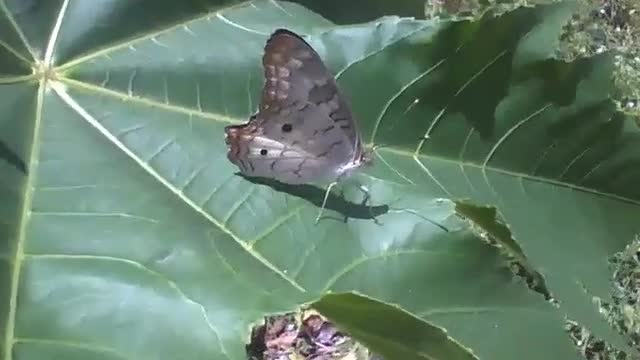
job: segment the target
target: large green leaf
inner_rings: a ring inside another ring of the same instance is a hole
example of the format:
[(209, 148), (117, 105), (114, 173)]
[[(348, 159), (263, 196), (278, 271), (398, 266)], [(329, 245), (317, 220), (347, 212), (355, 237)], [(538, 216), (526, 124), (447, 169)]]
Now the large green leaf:
[[(151, 0), (90, 2), (85, 1), (0, 1), (0, 110), (7, 115), (1, 120), (3, 217), (0, 264), (9, 271), (2, 272), (2, 348), (6, 359), (111, 358), (243, 358), (251, 323), (272, 312), (287, 311), (332, 291), (356, 291), (400, 307), (447, 330), (448, 334), (483, 359), (578, 358), (562, 327), (562, 314), (513, 278), (500, 254), (479, 240), (456, 215), (452, 199), (467, 198), (498, 207), (533, 266), (548, 278), (550, 290), (571, 317), (607, 333), (582, 286), (597, 295), (606, 294), (605, 256), (622, 247), (639, 225), (632, 218), (637, 208), (637, 172), (627, 171), (636, 156), (625, 148), (637, 143), (637, 129), (614, 115), (607, 97), (606, 57), (569, 65), (547, 60), (570, 8), (562, 5), (521, 11), (496, 19), (446, 24), (391, 17), (365, 24), (339, 27), (299, 5), (270, 1), (208, 4)], [(370, 187), (375, 209), (388, 209), (373, 222), (365, 206), (358, 205), (355, 187), (345, 187), (348, 203), (333, 196), (327, 214), (336, 215), (335, 209), (352, 216), (347, 223), (326, 219), (313, 224), (324, 191), (310, 187), (273, 187), (244, 180), (226, 158), (222, 127), (242, 121), (256, 108), (262, 83), (261, 50), (270, 32), (281, 25), (304, 34), (325, 60), (352, 101), (366, 140), (388, 146), (378, 149), (374, 167), (356, 178)], [(367, 329), (353, 331), (367, 341)]]

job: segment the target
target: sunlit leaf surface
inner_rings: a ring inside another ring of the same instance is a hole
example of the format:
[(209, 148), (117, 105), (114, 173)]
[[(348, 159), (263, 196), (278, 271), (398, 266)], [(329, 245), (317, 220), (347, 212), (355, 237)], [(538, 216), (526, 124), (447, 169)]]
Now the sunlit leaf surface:
[[(0, 0), (0, 191), (2, 196), (0, 230), (0, 345), (6, 359), (244, 359), (251, 324), (269, 313), (287, 311), (331, 292), (353, 291), (397, 305), (417, 318), (446, 329), (449, 336), (481, 359), (579, 358), (562, 326), (564, 313), (612, 341), (617, 340), (591, 303), (591, 296), (608, 294), (607, 255), (622, 248), (639, 229), (638, 129), (615, 111), (608, 99), (610, 67), (608, 56), (567, 64), (550, 60), (561, 29), (572, 8), (566, 5), (521, 10), (502, 18), (446, 24), (390, 17), (358, 25), (338, 26), (297, 4), (270, 1), (235, 2), (117, 1), (68, 1)], [(223, 126), (244, 121), (256, 109), (262, 84), (261, 55), (265, 40), (274, 29), (284, 26), (303, 35), (325, 60), (350, 100), (368, 145), (378, 144), (374, 166), (354, 178), (369, 188), (380, 225), (374, 223), (355, 186), (345, 186), (345, 198), (330, 197), (326, 219), (314, 224), (324, 190), (311, 187), (274, 187), (240, 178), (226, 158)], [(485, 244), (455, 214), (453, 200), (462, 199), (497, 206), (533, 267), (542, 274), (561, 305), (558, 311), (514, 277), (497, 251)], [(372, 339), (366, 329), (353, 329), (356, 336)]]

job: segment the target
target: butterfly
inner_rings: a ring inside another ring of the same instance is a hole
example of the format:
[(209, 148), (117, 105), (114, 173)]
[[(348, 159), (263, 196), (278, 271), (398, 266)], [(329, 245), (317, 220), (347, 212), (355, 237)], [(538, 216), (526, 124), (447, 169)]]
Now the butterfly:
[(258, 110), (245, 124), (225, 126), (225, 141), (228, 147), (227, 157), (245, 176), (268, 178), (287, 184), (304, 184), (330, 181), (323, 203), (323, 209), (331, 188), (363, 165), (371, 162), (370, 152), (365, 151), (356, 121), (347, 100), (342, 94), (334, 77), (315, 50), (300, 36), (286, 29), (278, 29), (267, 39), (262, 60), (264, 75), (264, 83), (261, 100)]

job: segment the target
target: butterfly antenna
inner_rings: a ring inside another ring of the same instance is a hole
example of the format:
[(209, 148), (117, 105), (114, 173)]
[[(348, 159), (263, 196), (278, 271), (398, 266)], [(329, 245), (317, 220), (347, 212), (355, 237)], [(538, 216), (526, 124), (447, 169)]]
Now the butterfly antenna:
[(321, 217), (326, 204), (330, 193), (332, 189), (337, 183), (338, 182), (332, 182), (328, 187), (325, 193), (321, 208), (315, 222), (316, 225), (319, 221)]

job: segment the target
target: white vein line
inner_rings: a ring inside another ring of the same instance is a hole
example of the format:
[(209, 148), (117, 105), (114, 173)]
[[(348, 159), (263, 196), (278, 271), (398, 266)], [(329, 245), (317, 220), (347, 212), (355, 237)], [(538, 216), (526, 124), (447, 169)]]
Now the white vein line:
[(306, 292), (306, 290), (285, 274), (260, 254), (247, 247), (245, 243), (224, 225), (204, 210), (159, 174), (148, 164), (143, 161), (112, 134), (96, 119), (90, 114), (67, 93), (63, 84), (53, 80), (52, 87), (64, 102), (108, 140), (140, 166), (144, 170), (152, 176), (181, 200), (188, 205), (195, 211), (218, 228), (232, 239), (249, 254), (262, 263), (263, 266), (277, 274), (292, 286), (301, 292)]
[(136, 220), (140, 220), (153, 223), (159, 223), (159, 221), (155, 219), (142, 216), (134, 215), (126, 213), (116, 212), (66, 212), (44, 211), (32, 211), (32, 215), (42, 216), (61, 217), (115, 217), (131, 219)]
[(32, 61), (25, 57), (12, 47), (4, 41), (0, 40), (0, 47), (4, 48), (5, 49), (10, 53), (14, 55), (14, 56), (27, 64), (32, 65)]
[(424, 135), (423, 134), (422, 139), (418, 144), (415, 151), (414, 150), (414, 154), (419, 154), (423, 146), (426, 141), (430, 136), (432, 132), (435, 127), (443, 117), (447, 110), (451, 101), (441, 109), (430, 124)]
[(582, 177), (578, 183), (579, 184), (581, 184), (589, 177), (598, 169), (603, 165), (606, 160), (602, 160)]
[(378, 128), (383, 118), (391, 106), (407, 89), (420, 80), (435, 70), (444, 63), (448, 59), (443, 59), (438, 62), (426, 70), (419, 74), (414, 78), (400, 88), (387, 102), (380, 113), (376, 120), (371, 136), (371, 142), (375, 142), (375, 136), (376, 138)]
[(275, 221), (273, 223), (269, 228), (265, 229), (262, 233), (258, 235), (253, 239), (248, 242), (248, 247), (253, 248), (256, 244), (256, 243), (267, 236), (272, 233), (294, 216), (299, 213), (304, 206), (299, 206), (284, 216), (280, 217)]
[(417, 163), (422, 170), (443, 190), (449, 197), (452, 197), (452, 193), (451, 195), (448, 190), (440, 183), (428, 169), (418, 158), (417, 156), (413, 156), (413, 158)]
[(213, 198), (214, 196), (221, 188), (225, 186), (229, 179), (227, 177), (223, 183), (218, 186), (214, 187), (213, 188), (211, 192), (205, 197), (203, 202), (199, 206), (204, 208)]
[(196, 34), (191, 30), (187, 24), (186, 24), (182, 26), (183, 30), (194, 37), (197, 37), (197, 34)]
[(456, 97), (461, 93), (478, 77), (485, 72), (486, 68), (487, 69), (505, 55), (507, 54), (507, 50), (504, 50), (498, 54), (490, 61), (486, 64), (465, 82), (462, 87), (460, 87), (454, 95), (454, 99)]
[[(572, 183), (562, 182), (548, 177), (534, 176), (528, 173), (518, 172), (507, 169), (488, 166), (483, 169), (502, 175), (506, 175), (512, 177), (523, 177), (531, 181), (546, 184), (556, 185), (560, 187), (573, 190), (605, 197), (609, 199), (614, 199), (636, 205), (640, 205), (640, 201), (631, 198), (618, 195), (613, 193), (601, 191), (591, 188), (589, 188)], [(450, 164), (457, 165), (458, 160), (434, 155), (418, 155), (418, 158), (433, 159)], [(416, 155), (399, 149), (387, 147), (385, 151), (400, 155), (408, 158)], [(467, 162), (466, 166), (483, 170), (482, 166), (471, 162)], [(602, 161), (607, 161), (606, 159)]]
[[(363, 61), (385, 50), (389, 45), (389, 43), (385, 43), (378, 49), (367, 54), (362, 57), (355, 60), (349, 63), (342, 69), (337, 72), (335, 76), (336, 80), (347, 70), (354, 65)], [(392, 42), (394, 44), (404, 40), (421, 31), (425, 29), (426, 25), (415, 30), (410, 32), (404, 36), (401, 37)]]
[(539, 314), (542, 313), (546, 314), (546, 311), (534, 308), (518, 307), (507, 307), (503, 306), (497, 307), (484, 306), (482, 307), (461, 307), (439, 308), (435, 308), (421, 312), (417, 313), (416, 316), (422, 318), (434, 315), (443, 314), (465, 314), (488, 313), (500, 313), (506, 310), (510, 310), (519, 312), (523, 312)]
[(201, 102), (201, 91), (200, 84), (198, 80), (196, 80), (196, 107), (199, 112), (203, 112)]
[(472, 136), (475, 131), (473, 127), (471, 127), (467, 135), (459, 153), (459, 157), (458, 158), (460, 162), (463, 162), (465, 153), (468, 146), (468, 144)]
[(499, 147), (518, 129), (529, 121), (533, 119), (537, 116), (542, 113), (552, 105), (549, 103), (532, 113), (528, 116), (522, 119), (515, 124), (507, 131), (503, 135), (494, 145), (490, 151), (487, 155), (482, 165), (483, 168), (487, 166), (489, 162), (495, 154)]
[(464, 156), (465, 153), (470, 139), (474, 132), (474, 128), (472, 127), (469, 132), (464, 142), (459, 154), (459, 166), (462, 174), (470, 188), (472, 192), (477, 192), (476, 188), (475, 187), (466, 173), (465, 169)]
[(125, 129), (120, 132), (116, 135), (119, 139), (120, 138), (124, 136), (137, 131), (145, 128), (146, 126), (147, 125), (138, 124), (131, 127)]
[[(214, 251), (221, 262), (223, 267), (226, 271), (230, 272), (233, 277), (237, 278), (239, 283), (244, 284), (249, 283), (253, 283), (253, 281), (242, 276), (242, 273), (237, 271), (232, 264), (228, 262), (226, 257), (220, 252), (216, 245), (214, 241), (211, 241), (210, 243)], [(259, 292), (268, 296), (274, 295), (261, 284), (257, 286), (250, 286), (254, 284), (250, 284), (248, 287), (253, 291), (259, 288)]]
[(229, 357), (223, 344), (222, 339), (218, 332), (209, 318), (206, 309), (202, 304), (188, 296), (175, 281), (169, 278), (163, 274), (137, 261), (124, 258), (100, 255), (86, 255), (64, 254), (25, 254), (25, 257), (34, 260), (42, 259), (87, 260), (114, 262), (122, 263), (131, 266), (163, 281), (185, 302), (194, 306), (200, 311), (207, 325), (216, 337), (222, 352), (228, 359)]
[[(21, 83), (33, 81), (37, 81), (39, 75), (34, 72), (38, 70), (34, 67), (32, 73), (32, 74), (27, 75), (7, 76), (3, 76), (5, 77), (0, 76), (0, 85), (7, 84), (14, 84), (19, 82)], [(29, 65), (34, 65), (30, 63), (29, 63)]]
[(408, 208), (390, 208), (388, 213), (398, 213), (403, 214), (405, 213), (410, 214), (418, 218), (427, 222), (440, 230), (447, 232), (448, 231), (446, 227), (437, 221), (423, 215), (417, 210)]
[(460, 163), (459, 166), (462, 174), (464, 178), (472, 193), (475, 192), (477, 192), (477, 190), (471, 181), (467, 174), (465, 170), (465, 165), (464, 163)]
[(404, 119), (407, 114), (417, 105), (420, 103), (420, 99), (416, 98), (413, 102), (410, 103), (402, 113), (401, 115), (394, 119), (390, 127), (389, 126), (389, 130), (394, 129), (397, 124), (403, 119)]
[(551, 144), (547, 146), (541, 156), (536, 161), (531, 173), (532, 175), (536, 175), (536, 174), (546, 159), (551, 149), (552, 151), (556, 145), (558, 140), (554, 140)]
[(22, 44), (32, 57), (33, 61), (28, 60), (30, 59), (25, 59), (27, 63), (31, 64), (35, 61), (37, 61), (36, 55), (30, 45), (27, 38), (22, 30), (18, 25), (15, 20), (11, 13), (7, 7), (4, 0), (0, 0), (0, 9), (6, 15), (6, 19), (10, 22), (11, 26), (18, 36), (22, 42)]
[(216, 17), (226, 23), (232, 26), (247, 32), (261, 35), (265, 36), (269, 36), (270, 34), (251, 29), (236, 23), (230, 20), (225, 17), (220, 13), (216, 13)]
[(204, 119), (209, 119), (220, 122), (231, 123), (238, 123), (242, 121), (242, 119), (227, 116), (222, 114), (202, 111), (195, 109), (165, 104), (163, 102), (152, 99), (143, 98), (139, 96), (131, 95), (90, 84), (68, 78), (61, 78), (57, 80), (67, 84), (70, 86), (112, 97), (123, 101), (127, 101), (141, 105), (152, 107), (156, 107), (165, 110), (188, 115), (194, 115)]
[[(252, 186), (245, 194), (242, 198), (233, 205), (229, 212), (224, 218), (222, 223), (226, 226), (228, 222), (233, 216), (251, 196), (255, 190), (256, 186)], [(251, 248), (248, 245), (247, 248)]]
[(106, 70), (105, 73), (105, 77), (101, 84), (102, 87), (106, 87), (106, 86), (110, 80), (110, 70)]
[[(415, 153), (418, 154), (424, 144), (430, 136), (433, 130), (443, 117), (450, 104), (477, 78), (482, 74), (492, 65), (496, 62), (506, 54), (507, 54), (507, 50), (503, 50), (474, 74), (457, 90), (449, 101), (438, 114), (434, 120), (433, 120), (423, 138), (419, 143), (416, 149)], [(462, 45), (454, 52), (457, 54), (463, 46)]]
[(45, 53), (44, 62), (45, 66), (48, 67), (52, 65), (53, 59), (53, 54), (55, 46), (66, 10), (68, 6), (69, 0), (64, 0), (62, 4), (55, 23), (50, 36)]
[(592, 146), (590, 146), (586, 148), (579, 154), (570, 162), (568, 164), (558, 177), (559, 179), (563, 179), (564, 177), (572, 166), (578, 161), (583, 158), (586, 154), (588, 152), (592, 149)]
[(485, 181), (488, 187), (492, 194), (499, 204), (501, 204), (502, 203), (501, 198), (500, 198), (498, 193), (493, 187), (490, 182), (486, 170), (485, 172), (486, 167), (482, 165), (481, 170), (482, 174)]
[(38, 192), (45, 191), (64, 191), (69, 190), (90, 189), (96, 189), (101, 187), (100, 185), (94, 184), (85, 184), (81, 185), (77, 185), (55, 186), (42, 186), (38, 188)]
[(161, 47), (169, 49), (170, 47), (167, 45), (158, 40), (157, 39), (155, 36), (150, 38), (151, 42)]
[(108, 354), (113, 357), (124, 360), (129, 360), (134, 359), (120, 353), (115, 349), (92, 343), (80, 342), (74, 342), (65, 340), (41, 338), (16, 337), (14, 342), (25, 344), (38, 344), (75, 349), (87, 350), (98, 353)]
[(193, 171), (191, 175), (186, 179), (180, 190), (182, 191), (191, 185), (191, 184), (207, 167), (207, 165), (206, 165), (199, 167), (197, 170)]
[(416, 185), (415, 184), (411, 179), (406, 176), (389, 164), (379, 152), (380, 151), (375, 151), (375, 152), (378, 157), (382, 162), (385, 165), (397, 175), (407, 182), (412, 185)]
[(24, 185), (25, 193), (22, 205), (16, 241), (9, 288), (9, 295), (4, 336), (4, 360), (12, 360), (13, 350), (18, 302), (18, 295), (21, 271), (25, 252), (24, 247), (27, 229), (27, 225), (31, 216), (31, 207), (33, 204), (33, 196), (35, 189), (37, 170), (38, 156), (40, 152), (40, 140), (39, 142), (46, 79), (40, 79), (37, 95), (35, 117), (32, 141), (33, 145), (29, 156), (28, 167), (31, 171), (28, 175)]
[[(298, 279), (298, 276), (301, 274), (308, 262), (308, 260), (313, 254), (317, 252), (318, 248), (321, 244), (320, 244), (326, 237), (316, 238), (316, 241), (312, 241), (310, 245), (303, 254), (300, 258), (299, 265), (292, 270), (290, 274), (294, 279)], [(289, 235), (295, 239), (292, 233)]]
[(274, 0), (270, 0), (270, 3), (274, 5), (277, 8), (287, 15), (291, 17), (294, 16), (290, 13), (276, 1)]
[(453, 254), (449, 252), (439, 251), (432, 251), (420, 249), (402, 249), (400, 250), (384, 251), (378, 254), (369, 256), (365, 255), (356, 258), (335, 274), (329, 278), (326, 284), (319, 293), (323, 294), (327, 292), (332, 286), (336, 284), (338, 280), (354, 270), (363, 264), (367, 262), (392, 257), (410, 255), (415, 255), (438, 256), (445, 253), (449, 256), (453, 255), (463, 259), (465, 256), (461, 254)]
[(137, 74), (137, 69), (133, 69), (129, 77), (127, 91), (127, 93), (129, 97), (133, 97), (134, 96), (133, 91), (133, 85), (135, 78)]
[(158, 148), (158, 149), (145, 161), (149, 163), (153, 160), (165, 150), (170, 146), (175, 143), (175, 139), (172, 138), (162, 144)]

